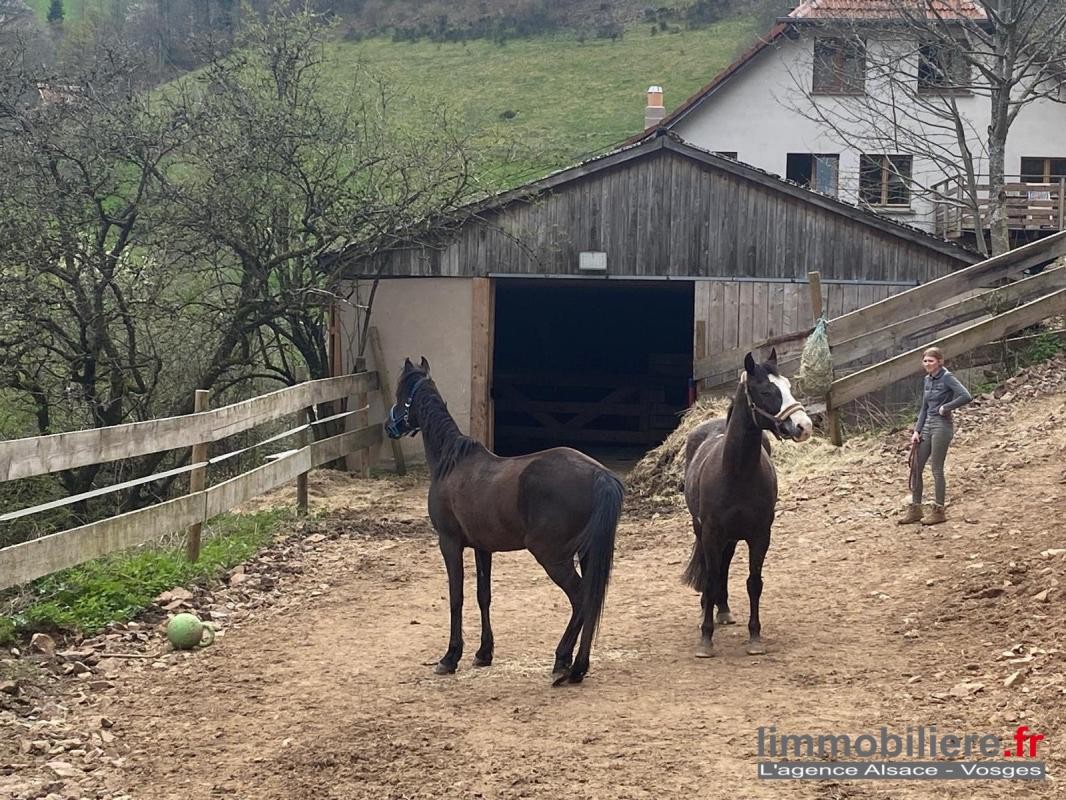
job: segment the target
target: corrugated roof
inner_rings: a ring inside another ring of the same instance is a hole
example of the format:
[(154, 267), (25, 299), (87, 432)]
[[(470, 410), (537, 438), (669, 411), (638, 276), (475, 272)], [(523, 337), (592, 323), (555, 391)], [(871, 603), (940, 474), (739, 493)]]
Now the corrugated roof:
[(987, 14), (972, 0), (904, 0), (806, 0), (787, 15), (791, 19), (874, 19), (883, 20), (899, 18), (903, 12), (917, 16), (924, 12), (929, 18), (985, 20)]

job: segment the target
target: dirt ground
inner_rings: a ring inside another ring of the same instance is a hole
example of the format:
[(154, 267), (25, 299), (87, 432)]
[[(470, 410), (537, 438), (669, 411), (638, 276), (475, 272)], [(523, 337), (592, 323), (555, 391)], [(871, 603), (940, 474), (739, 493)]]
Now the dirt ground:
[[(105, 757), (65, 782), (52, 777), (53, 797), (210, 798), (658, 798), (1057, 798), (1066, 796), (1066, 621), (1062, 603), (1066, 554), (1046, 551), (1066, 548), (1066, 387), (988, 402), (961, 414), (948, 466), (951, 522), (933, 529), (895, 525), (906, 485), (903, 436), (853, 441), (840, 452), (818, 444), (786, 474), (766, 570), (762, 617), (767, 656), (746, 656), (746, 554), (739, 548), (730, 587), (737, 625), (717, 631), (717, 658), (696, 660), (699, 597), (678, 582), (693, 536), (679, 506), (629, 505), (620, 529), (614, 578), (590, 674), (582, 686), (551, 687), (552, 653), (569, 613), (565, 598), (526, 553), (497, 555), (494, 562), (495, 665), (483, 670), (469, 666), (479, 633), (471, 556), (467, 558), (466, 655), (456, 676), (436, 677), (429, 665), (444, 652), (447, 635), (446, 577), (426, 514), (423, 479), (319, 482), (313, 505), (334, 510), (298, 533), (299, 570), (275, 573), (256, 603), (236, 603), (216, 644), (199, 652), (108, 662), (99, 668), (114, 687), (89, 693), (70, 686), (56, 702), (66, 725), (83, 731), (109, 723)], [(1019, 723), (1047, 736), (1041, 747), (1052, 778), (1041, 782), (801, 782), (756, 780), (757, 729), (773, 725), (778, 733), (853, 734), (935, 724), (940, 732), (1012, 735)], [(16, 738), (0, 746), (0, 760), (21, 766), (6, 779), (14, 797), (47, 771), (47, 755), (26, 755)], [(270, 560), (248, 567), (268, 574)]]

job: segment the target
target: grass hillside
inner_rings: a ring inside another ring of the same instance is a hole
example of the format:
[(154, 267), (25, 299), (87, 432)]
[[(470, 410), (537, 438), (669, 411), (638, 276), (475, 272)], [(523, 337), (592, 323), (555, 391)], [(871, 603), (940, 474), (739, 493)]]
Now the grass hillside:
[(650, 25), (631, 25), (621, 40), (593, 39), (581, 42), (571, 33), (508, 41), (503, 46), (484, 39), (460, 43), (398, 43), (382, 38), (334, 44), (332, 55), (339, 85), (362, 64), (385, 77), (393, 88), (424, 102), (443, 101), (460, 112), (471, 130), (481, 131), (481, 141), (505, 140), (491, 159), (496, 166), (489, 179), (497, 186), (514, 185), (612, 147), (643, 128), (644, 93), (651, 83), (664, 86), (667, 110), (676, 107), (734, 58), (756, 35), (756, 23), (752, 19), (732, 19), (701, 29), (652, 34)]

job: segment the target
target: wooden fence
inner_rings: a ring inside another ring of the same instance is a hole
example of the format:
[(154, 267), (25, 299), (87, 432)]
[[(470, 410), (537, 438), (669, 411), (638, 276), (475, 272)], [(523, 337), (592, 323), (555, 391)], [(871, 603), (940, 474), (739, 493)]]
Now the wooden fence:
[[(839, 443), (838, 410), (842, 405), (880, 389), (914, 372), (922, 348), (937, 345), (950, 357), (960, 355), (1066, 311), (1066, 266), (1046, 266), (1041, 272), (1025, 277), (1019, 273), (1066, 256), (1066, 232), (1059, 233), (978, 263), (847, 314), (828, 320), (834, 372), (839, 375), (826, 399), (832, 437)], [(744, 353), (777, 346), (782, 372), (792, 375), (799, 367), (799, 352), (810, 327), (778, 336), (773, 339), (725, 351), (697, 363), (696, 377), (710, 388), (734, 381)], [(821, 306), (820, 288), (812, 292), (811, 317), (816, 317)], [(881, 358), (880, 363), (862, 363)]]
[(377, 372), (366, 372), (307, 382), (217, 409), (205, 409), (206, 393), (198, 394), (198, 413), (131, 424), (0, 442), (0, 481), (6, 481), (177, 449), (192, 448), (190, 465), (2, 515), (0, 523), (186, 472), (190, 473), (190, 493), (150, 506), (0, 549), (0, 591), (119, 550), (154, 540), (167, 534), (190, 529), (188, 556), (195, 561), (199, 553), (198, 533), (200, 524), (248, 500), (293, 480), (298, 483), (298, 505), (306, 512), (306, 474), (312, 468), (327, 464), (355, 451), (365, 451), (382, 440), (382, 425), (369, 425), (308, 443), (310, 429), (331, 421), (359, 417), (366, 409), (361, 407), (300, 424), (259, 444), (295, 437), (299, 446), (280, 454), (266, 464), (207, 488), (203, 479), (209, 465), (232, 457), (243, 450), (206, 459), (208, 445), (240, 432), (344, 398), (361, 397), (380, 388)]

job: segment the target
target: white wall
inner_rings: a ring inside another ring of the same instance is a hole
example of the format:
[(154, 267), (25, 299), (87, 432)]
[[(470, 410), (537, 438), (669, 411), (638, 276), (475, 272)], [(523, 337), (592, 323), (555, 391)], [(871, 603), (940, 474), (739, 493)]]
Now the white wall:
[[(883, 145), (874, 151), (858, 122), (846, 120), (838, 125), (853, 134), (846, 144), (828, 125), (811, 118), (813, 111), (807, 96), (811, 83), (814, 38), (807, 37), (797, 40), (782, 39), (767, 48), (676, 125), (674, 131), (691, 143), (706, 150), (737, 152), (739, 160), (784, 177), (787, 153), (838, 153), (840, 157), (839, 199), (857, 203), (859, 158), (862, 152), (885, 152)], [(1066, 105), (1044, 100), (1025, 107), (1010, 130), (1006, 156), (1006, 174), (1019, 174), (1021, 157), (1066, 157)], [(977, 95), (957, 98), (960, 109), (977, 133), (972, 144), (974, 152), (983, 153), (981, 143), (988, 124), (988, 99)], [(918, 196), (912, 200), (911, 211), (883, 210), (886, 215), (927, 230), (933, 230), (932, 202)], [(943, 178), (937, 164), (914, 158), (914, 178), (925, 186)], [(843, 119), (833, 106), (841, 99), (820, 96), (816, 101), (827, 116)], [(867, 90), (875, 96), (879, 89), (876, 81), (868, 79)], [(871, 50), (885, 45), (869, 43)], [(886, 108), (892, 108), (891, 100), (885, 100)]]
[[(467, 278), (381, 279), (374, 301), (371, 322), (379, 331), (390, 384), (371, 397), (371, 421), (381, 421), (395, 398), (395, 385), (407, 357), (417, 364), (422, 355), (430, 362), (431, 374), (459, 427), (466, 434), (470, 429), (472, 280)], [(354, 347), (356, 324), (355, 310), (347, 305), (342, 314), (341, 325), (347, 348)], [(402, 438), (405, 457), (413, 463), (425, 462), (421, 436)], [(388, 467), (392, 462), (392, 450), (387, 440), (377, 455), (376, 462)], [(370, 282), (362, 282), (357, 286), (359, 302), (366, 303), (370, 287)], [(369, 370), (379, 369), (368, 347), (366, 353)], [(350, 369), (352, 354), (349, 348), (344, 361)]]

